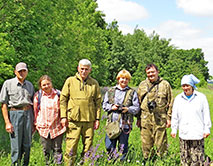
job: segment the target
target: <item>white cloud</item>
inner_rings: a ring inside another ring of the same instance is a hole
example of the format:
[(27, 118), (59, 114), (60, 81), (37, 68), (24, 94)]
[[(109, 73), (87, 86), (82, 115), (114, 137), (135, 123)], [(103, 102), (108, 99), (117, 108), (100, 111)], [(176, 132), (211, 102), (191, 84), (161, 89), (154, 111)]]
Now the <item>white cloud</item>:
[(125, 0), (97, 0), (98, 6), (99, 6), (98, 10), (104, 11), (102, 12), (105, 13), (106, 17), (106, 21), (109, 22), (114, 21), (112, 20), (117, 20), (119, 23), (133, 21), (143, 19), (147, 17), (148, 17), (148, 13), (144, 7), (134, 2), (129, 1)]
[(172, 39), (170, 43), (177, 47), (183, 49), (201, 48), (204, 53), (204, 56), (205, 60), (209, 62), (208, 67), (210, 71), (210, 75), (213, 75), (213, 49), (212, 45), (213, 41), (213, 37), (209, 37), (207, 38), (203, 37), (203, 34), (201, 30), (192, 27), (191, 24), (184, 22), (171, 20), (161, 24), (157, 27), (154, 29), (145, 29), (145, 30), (148, 34), (154, 30), (156, 31), (156, 33), (160, 35), (160, 37), (169, 39)]
[(208, 16), (212, 17), (213, 15), (213, 0), (176, 0), (176, 2), (178, 7), (183, 9), (184, 11), (185, 12), (193, 15), (204, 16)]
[(172, 38), (174, 38), (182, 40), (184, 39), (184, 40), (189, 38), (192, 39), (199, 37), (201, 34), (201, 30), (193, 28), (190, 24), (185, 22), (179, 21), (170, 20), (165, 22), (164, 22), (157, 27), (156, 31), (160, 33), (162, 33), (162, 35), (166, 37), (168, 36), (172, 36)]

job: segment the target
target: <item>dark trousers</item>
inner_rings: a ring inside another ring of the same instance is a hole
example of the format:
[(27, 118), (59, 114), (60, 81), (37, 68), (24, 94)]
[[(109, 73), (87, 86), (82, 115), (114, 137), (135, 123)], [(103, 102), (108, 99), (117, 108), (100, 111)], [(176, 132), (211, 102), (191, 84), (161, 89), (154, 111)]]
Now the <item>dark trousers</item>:
[(10, 133), (11, 149), (11, 155), (12, 165), (20, 165), (23, 156), (23, 165), (26, 166), (29, 164), (30, 150), (32, 138), (32, 131), (33, 119), (33, 115), (32, 110), (22, 111), (24, 110), (18, 110), (16, 111), (9, 111), (9, 116), (11, 124), (13, 125), (14, 131), (11, 135)]
[[(114, 139), (109, 139), (109, 138), (106, 133), (105, 141), (105, 145), (108, 152), (110, 156), (115, 158), (116, 159), (118, 157), (119, 153), (122, 153), (122, 156), (120, 158), (121, 161), (124, 160), (128, 151), (128, 142), (129, 134), (126, 134), (126, 133), (122, 131), (120, 135), (118, 135), (120, 136)], [(117, 152), (116, 147), (117, 141), (119, 145), (118, 147), (118, 151)], [(129, 130), (127, 129), (123, 129), (127, 132)]]
[(48, 138), (43, 138), (45, 137), (40, 136), (41, 143), (43, 147), (43, 151), (45, 156), (46, 164), (47, 165), (51, 164), (50, 163), (49, 159), (50, 157), (50, 152), (53, 151), (54, 161), (55, 164), (61, 164), (62, 162), (62, 146), (63, 134), (60, 135), (52, 139), (51, 139), (49, 134)]

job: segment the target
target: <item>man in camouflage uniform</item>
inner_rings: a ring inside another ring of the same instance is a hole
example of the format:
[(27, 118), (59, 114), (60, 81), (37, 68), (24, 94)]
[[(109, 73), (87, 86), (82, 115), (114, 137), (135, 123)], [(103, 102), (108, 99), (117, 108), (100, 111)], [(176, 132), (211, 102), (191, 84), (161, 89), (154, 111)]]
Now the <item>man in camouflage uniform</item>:
[(65, 160), (65, 165), (74, 165), (77, 152), (77, 147), (81, 135), (82, 137), (83, 146), (82, 157), (87, 152), (88, 152), (92, 144), (93, 139), (94, 131), (99, 128), (99, 121), (101, 114), (100, 108), (101, 104), (101, 95), (99, 85), (97, 81), (89, 76), (89, 74), (91, 71), (91, 63), (88, 59), (83, 59), (79, 62), (78, 69), (78, 73), (74, 76), (67, 79), (65, 83), (61, 92), (60, 98), (61, 120), (62, 125), (68, 126), (66, 137), (66, 150), (64, 158)]
[(155, 144), (157, 155), (162, 156), (167, 150), (167, 137), (166, 128), (169, 128), (171, 124), (171, 117), (173, 100), (172, 91), (171, 87), (169, 83), (158, 76), (159, 72), (157, 66), (153, 64), (148, 64), (145, 70), (147, 75), (147, 79), (141, 82), (138, 89), (138, 95), (141, 102), (141, 115), (137, 123), (141, 128), (142, 149), (144, 158), (145, 160), (153, 155), (153, 148)]

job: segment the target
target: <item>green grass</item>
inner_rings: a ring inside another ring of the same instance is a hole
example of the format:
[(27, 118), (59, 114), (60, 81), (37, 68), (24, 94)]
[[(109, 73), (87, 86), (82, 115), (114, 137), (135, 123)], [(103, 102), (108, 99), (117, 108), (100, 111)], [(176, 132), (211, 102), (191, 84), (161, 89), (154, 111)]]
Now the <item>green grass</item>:
[[(142, 150), (141, 149), (141, 145), (140, 130), (134, 126), (129, 139), (129, 149), (128, 158), (126, 162), (121, 163), (117, 160), (114, 164), (112, 161), (108, 161), (105, 149), (104, 141), (105, 133), (104, 129), (105, 123), (105, 119), (103, 119), (100, 126), (99, 130), (95, 131), (94, 143), (93, 144), (94, 150), (93, 157), (84, 165), (89, 165), (89, 163), (92, 165), (132, 165), (141, 165), (143, 160)], [(168, 136), (168, 155), (162, 158), (156, 158), (155, 162), (151, 161), (145, 165), (150, 165), (162, 166), (175, 166), (180, 164), (179, 149), (179, 141), (178, 137), (174, 139), (170, 137), (171, 128), (167, 130)], [(1, 113), (0, 115), (0, 164), (6, 166), (11, 165), (10, 154), (10, 145), (9, 136), (6, 132), (4, 128), (4, 123), (3, 118)], [(35, 133), (32, 144), (30, 160), (30, 166), (41, 166), (45, 165), (44, 160), (43, 152), (42, 151), (42, 147), (39, 141), (39, 137), (38, 133)], [(205, 154), (209, 156), (213, 161), (213, 128), (211, 128), (211, 134), (205, 141)], [(213, 122), (213, 90), (206, 88), (199, 88), (199, 91), (203, 92), (207, 97), (209, 103), (211, 114), (211, 118)], [(79, 143), (77, 163), (80, 161), (80, 154), (82, 150), (82, 146), (81, 141)], [(180, 88), (179, 90), (174, 90), (173, 92), (175, 96), (181, 92), (182, 92)], [(65, 141), (63, 141), (63, 151), (65, 148)], [(96, 152), (95, 148), (98, 148)], [(96, 160), (98, 161), (93, 161)]]

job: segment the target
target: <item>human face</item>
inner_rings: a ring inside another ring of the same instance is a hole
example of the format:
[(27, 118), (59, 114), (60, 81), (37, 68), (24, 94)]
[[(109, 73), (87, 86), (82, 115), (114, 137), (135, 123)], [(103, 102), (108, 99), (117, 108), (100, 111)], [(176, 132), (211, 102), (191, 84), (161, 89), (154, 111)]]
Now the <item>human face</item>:
[(183, 90), (186, 96), (189, 96), (193, 94), (193, 87), (187, 84), (183, 84), (182, 87)]
[(159, 72), (157, 71), (155, 67), (151, 67), (147, 69), (146, 72), (148, 78), (150, 82), (154, 82), (157, 81)]
[(83, 80), (85, 80), (88, 76), (91, 71), (91, 67), (87, 65), (85, 65), (79, 64), (78, 68), (78, 72), (80, 76), (82, 79)]
[(121, 88), (125, 88), (128, 84), (129, 83), (129, 79), (125, 77), (120, 77), (118, 81), (119, 84)]
[(52, 92), (52, 82), (48, 80), (42, 80), (41, 82), (41, 86), (40, 84), (42, 90), (46, 93), (49, 94)]
[(18, 71), (16, 70), (15, 69), (15, 74), (20, 82), (23, 83), (28, 74), (28, 71), (23, 69), (23, 70)]

